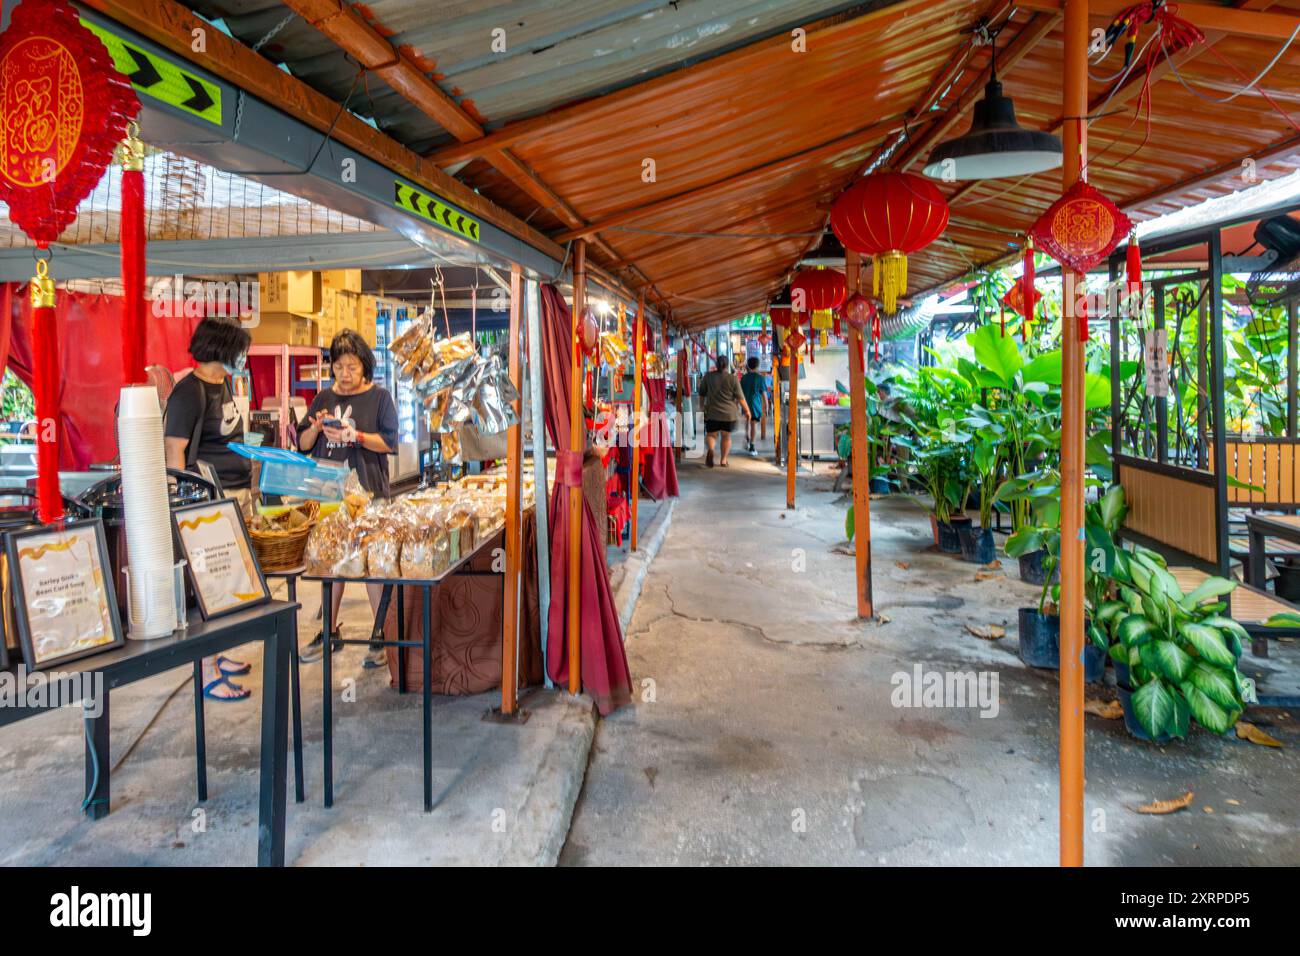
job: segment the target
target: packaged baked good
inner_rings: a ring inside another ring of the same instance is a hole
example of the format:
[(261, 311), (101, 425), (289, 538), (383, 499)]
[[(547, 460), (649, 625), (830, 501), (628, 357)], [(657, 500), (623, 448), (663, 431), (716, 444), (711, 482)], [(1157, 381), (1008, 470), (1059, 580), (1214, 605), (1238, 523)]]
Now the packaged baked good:
[(420, 344), (429, 340), (432, 331), (431, 318), (427, 316), (420, 321), (414, 322), (395, 339), (390, 347), (390, 351), (399, 362), (404, 362), (408, 360)]
[(356, 471), (352, 469), (347, 476), (344, 483), (343, 505), (351, 517), (355, 519), (369, 506), (373, 496), (362, 486)]
[(407, 531), (402, 543), (401, 560), (401, 577), (411, 579), (436, 577), (446, 571), (451, 559), (451, 546), (447, 531), (437, 506), (425, 505), (411, 509)]
[(360, 514), (351, 525), (333, 569), (333, 575), (340, 577), (363, 578), (368, 575), (368, 544), (370, 537), (379, 526), (380, 518), (376, 512), (367, 511)]
[(346, 509), (340, 508), (318, 522), (309, 535), (304, 554), (304, 561), (307, 575), (331, 576), (335, 573), (334, 568), (344, 554), (351, 531), (351, 519)]

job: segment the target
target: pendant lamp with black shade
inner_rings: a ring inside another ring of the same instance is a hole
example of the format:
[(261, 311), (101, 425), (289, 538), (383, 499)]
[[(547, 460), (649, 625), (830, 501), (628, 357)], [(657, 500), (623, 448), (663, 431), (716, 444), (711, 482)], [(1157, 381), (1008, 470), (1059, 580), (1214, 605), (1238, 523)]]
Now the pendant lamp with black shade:
[(974, 105), (970, 129), (963, 135), (943, 143), (934, 149), (923, 171), (927, 177), (948, 181), (993, 179), (1029, 175), (1060, 167), (1064, 158), (1060, 138), (1048, 133), (1021, 127), (1016, 120), (1013, 100), (1004, 94), (996, 73), (996, 49), (994, 49), (989, 82), (985, 86), (985, 97)]

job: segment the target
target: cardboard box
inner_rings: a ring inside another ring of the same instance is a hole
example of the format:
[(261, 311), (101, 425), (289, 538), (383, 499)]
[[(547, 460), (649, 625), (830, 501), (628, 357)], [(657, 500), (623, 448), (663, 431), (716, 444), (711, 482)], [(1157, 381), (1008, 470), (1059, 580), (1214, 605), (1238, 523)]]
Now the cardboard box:
[(254, 345), (277, 345), (310, 346), (318, 344), (316, 323), (310, 318), (283, 312), (268, 312), (263, 310), (256, 325), (248, 327)]
[(322, 289), (355, 293), (359, 294), (362, 289), (362, 271), (357, 269), (327, 271), (319, 273), (320, 281)]
[(311, 316), (320, 311), (322, 285), (319, 273), (307, 271), (259, 273), (259, 304), (262, 312)]

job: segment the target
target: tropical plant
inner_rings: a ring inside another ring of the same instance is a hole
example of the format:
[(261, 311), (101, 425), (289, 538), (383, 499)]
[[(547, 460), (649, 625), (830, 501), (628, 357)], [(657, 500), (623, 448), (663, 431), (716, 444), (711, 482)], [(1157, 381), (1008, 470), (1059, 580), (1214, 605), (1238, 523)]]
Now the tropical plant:
[(1217, 577), (1208, 578), (1186, 595), (1157, 553), (1137, 546), (1133, 551), (1117, 550), (1112, 574), (1118, 597), (1101, 603), (1094, 618), (1112, 637), (1111, 657), (1129, 666), (1133, 708), (1139, 723), (1150, 736), (1186, 737), (1192, 720), (1217, 735), (1230, 730), (1248, 702), (1255, 702), (1254, 682), (1242, 675), (1238, 666), (1247, 634), (1243, 627), (1223, 614), (1227, 604), (1219, 599), (1237, 587), (1235, 582)]

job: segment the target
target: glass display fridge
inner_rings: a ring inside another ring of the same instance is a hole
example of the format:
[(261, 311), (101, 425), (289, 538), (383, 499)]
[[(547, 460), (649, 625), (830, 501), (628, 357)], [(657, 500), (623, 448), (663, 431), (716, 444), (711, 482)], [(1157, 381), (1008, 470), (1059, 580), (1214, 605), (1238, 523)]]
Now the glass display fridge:
[(388, 346), (418, 318), (419, 311), (417, 307), (381, 300), (377, 311), (375, 383), (389, 390), (397, 406), (399, 429), (397, 454), (389, 458), (390, 481), (396, 483), (418, 477), (422, 472), (424, 456), (429, 448), (429, 434), (420, 396), (409, 383), (398, 379), (397, 370)]

